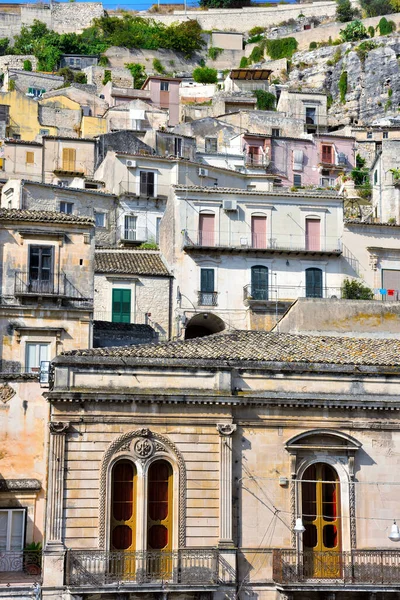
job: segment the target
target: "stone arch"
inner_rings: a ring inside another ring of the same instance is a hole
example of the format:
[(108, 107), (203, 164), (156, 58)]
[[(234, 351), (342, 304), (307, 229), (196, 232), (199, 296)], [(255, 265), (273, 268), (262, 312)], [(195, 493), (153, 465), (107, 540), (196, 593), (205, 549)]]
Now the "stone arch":
[[(99, 548), (105, 551), (106, 537), (107, 515), (106, 507), (107, 503), (107, 479), (110, 465), (119, 453), (121, 457), (130, 454), (134, 460), (141, 462), (156, 453), (160, 452), (160, 458), (167, 453), (175, 463), (179, 472), (178, 511), (178, 540), (180, 548), (184, 548), (186, 544), (186, 466), (182, 455), (174, 443), (167, 437), (145, 428), (133, 431), (129, 431), (116, 438), (108, 447), (104, 454), (100, 469), (99, 504)], [(136, 442), (131, 449), (131, 444), (136, 438)]]
[(220, 317), (213, 313), (204, 311), (200, 313), (196, 313), (188, 322), (185, 329), (185, 339), (191, 339), (199, 337), (203, 337), (226, 330), (226, 326), (224, 322)]

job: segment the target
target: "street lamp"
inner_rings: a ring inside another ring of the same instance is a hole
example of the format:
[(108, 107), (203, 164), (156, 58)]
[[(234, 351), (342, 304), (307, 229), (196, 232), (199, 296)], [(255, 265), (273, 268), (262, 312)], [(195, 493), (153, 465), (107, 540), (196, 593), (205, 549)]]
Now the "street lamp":
[(399, 542), (400, 540), (400, 532), (395, 520), (394, 520), (389, 536), (388, 536), (391, 541), (395, 542)]
[(293, 530), (296, 534), (297, 558), (296, 563), (297, 561), (297, 574), (299, 581), (301, 578), (302, 569), (301, 560), (301, 536), (304, 532), (306, 530), (303, 524), (301, 517), (296, 518), (296, 522)]
[[(299, 517), (297, 518), (296, 519), (296, 523), (294, 527), (294, 532), (297, 534), (303, 534), (306, 529), (303, 524), (302, 519), (303, 518)], [(397, 530), (398, 532), (398, 529)], [(400, 533), (399, 534), (400, 536)]]

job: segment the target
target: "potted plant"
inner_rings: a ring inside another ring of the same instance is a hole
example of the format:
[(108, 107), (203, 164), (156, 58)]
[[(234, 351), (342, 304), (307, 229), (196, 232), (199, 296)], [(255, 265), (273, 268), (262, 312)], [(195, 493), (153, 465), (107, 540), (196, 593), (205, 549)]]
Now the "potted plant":
[(42, 546), (41, 542), (31, 542), (24, 547), (23, 553), (23, 557), (24, 571), (31, 575), (39, 575), (41, 572), (41, 566)]

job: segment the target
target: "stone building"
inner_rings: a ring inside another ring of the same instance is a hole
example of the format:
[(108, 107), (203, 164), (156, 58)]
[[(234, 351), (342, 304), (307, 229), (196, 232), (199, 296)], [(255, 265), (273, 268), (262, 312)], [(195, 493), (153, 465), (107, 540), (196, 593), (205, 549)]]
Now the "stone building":
[(190, 598), (257, 597), (263, 600), (316, 600), (333, 596), (338, 600), (368, 600), (372, 597), (387, 600), (398, 595), (400, 550), (388, 537), (398, 505), (397, 473), (400, 440), (395, 416), (399, 378), (399, 341), (240, 331), (201, 339), (147, 346), (65, 352), (54, 360), (54, 374), (47, 397), (51, 408), (49, 487), (42, 598), (58, 600), (62, 591), (64, 599), (154, 598), (163, 593), (174, 599)]
[[(0, 309), (1, 351), (0, 390), (0, 585), (0, 598), (26, 598), (30, 588), (19, 588), (19, 583), (30, 586), (40, 578), (40, 553), (23, 550), (42, 541), (46, 509), (47, 453), (47, 436), (48, 410), (42, 394), (50, 360), (63, 350), (91, 345), (91, 320), (93, 308), (93, 281), (94, 219), (47, 211), (10, 209), (0, 208), (0, 242), (1, 246), (0, 275), (1, 297)], [(9, 587), (13, 583), (12, 593)]]

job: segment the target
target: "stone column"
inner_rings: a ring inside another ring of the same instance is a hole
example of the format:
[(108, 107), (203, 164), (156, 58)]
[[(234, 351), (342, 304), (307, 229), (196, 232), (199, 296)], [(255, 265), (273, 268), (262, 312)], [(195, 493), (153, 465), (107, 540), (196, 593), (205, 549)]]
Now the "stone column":
[(220, 532), (219, 547), (233, 547), (232, 514), (232, 486), (233, 482), (232, 469), (232, 435), (237, 427), (233, 424), (217, 424), (217, 429), (220, 435)]
[[(50, 432), (49, 470), (48, 477), (47, 517), (46, 522), (46, 536), (43, 561), (43, 587), (60, 588), (64, 585), (64, 565), (65, 547), (63, 541), (64, 471), (65, 467), (65, 439), (69, 426), (69, 422), (50, 422), (49, 426)], [(46, 593), (42, 597), (47, 597)], [(49, 597), (53, 597), (50, 593)]]

